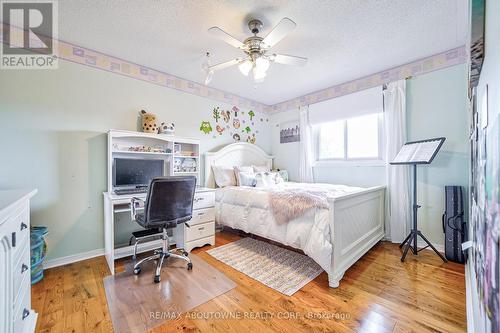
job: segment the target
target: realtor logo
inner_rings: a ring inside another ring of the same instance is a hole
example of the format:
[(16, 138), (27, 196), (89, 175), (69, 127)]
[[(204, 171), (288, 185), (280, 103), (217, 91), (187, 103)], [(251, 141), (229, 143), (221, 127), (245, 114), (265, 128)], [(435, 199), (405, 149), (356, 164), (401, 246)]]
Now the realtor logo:
[(57, 68), (57, 40), (56, 7), (57, 3), (52, 1), (29, 2), (9, 1), (1, 1), (3, 27), (2, 40), (1, 69), (52, 69)]

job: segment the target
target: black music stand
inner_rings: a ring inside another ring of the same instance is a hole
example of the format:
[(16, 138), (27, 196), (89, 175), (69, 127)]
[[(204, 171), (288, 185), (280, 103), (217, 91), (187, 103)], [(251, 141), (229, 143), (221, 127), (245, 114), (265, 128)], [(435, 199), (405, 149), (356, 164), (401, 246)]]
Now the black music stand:
[[(401, 258), (403, 263), (410, 248), (412, 248), (413, 255), (418, 255), (418, 252), (430, 246), (438, 256), (445, 262), (448, 260), (440, 253), (436, 249), (427, 239), (418, 228), (417, 223), (417, 210), (421, 207), (417, 203), (417, 164), (430, 164), (445, 141), (445, 137), (431, 139), (409, 142), (404, 145), (403, 146), (395, 158), (391, 165), (413, 165), (413, 214), (412, 218), (413, 224), (411, 232), (399, 246), (401, 248), (406, 244), (405, 249)], [(428, 245), (418, 251), (417, 244), (417, 237), (420, 236)], [(413, 247), (411, 244), (413, 240)]]

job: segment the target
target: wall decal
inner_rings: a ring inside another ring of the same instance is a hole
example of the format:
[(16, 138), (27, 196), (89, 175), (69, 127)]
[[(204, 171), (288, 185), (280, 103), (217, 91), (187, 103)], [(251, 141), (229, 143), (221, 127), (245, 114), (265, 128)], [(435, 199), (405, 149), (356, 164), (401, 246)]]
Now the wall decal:
[[(258, 111), (253, 110), (242, 110), (236, 106), (233, 106), (229, 109), (224, 109), (220, 106), (213, 106), (209, 115), (216, 122), (211, 124), (210, 121), (202, 121), (199, 130), (206, 134), (212, 134), (212, 139), (226, 138), (230, 138), (235, 141), (245, 141), (251, 143), (255, 143), (257, 140), (257, 135), (262, 128), (263, 124), (256, 123), (251, 120), (255, 117), (261, 116)], [(260, 122), (264, 122), (265, 118), (262, 117)]]
[(293, 121), (291, 122), (287, 122), (280, 124), (280, 144), (288, 143), (292, 142), (296, 142), (300, 141), (300, 129), (299, 125), (297, 121)]
[(202, 121), (200, 128), (200, 132), (201, 131), (206, 134), (207, 134), (211, 133), (213, 129), (212, 128), (210, 122), (206, 121)]
[(213, 118), (215, 119), (216, 123), (219, 121), (221, 114), (220, 109), (221, 108), (217, 107), (213, 109)]
[(222, 135), (225, 130), (225, 128), (220, 126), (218, 123), (216, 126), (216, 131), (220, 134), (218, 135)]
[(230, 115), (231, 115), (230, 111), (226, 111), (228, 110), (224, 111), (221, 111), (224, 121), (227, 123), (230, 121)]
[(236, 129), (240, 128), (240, 123), (239, 119), (235, 119), (237, 118), (233, 119), (233, 127)]

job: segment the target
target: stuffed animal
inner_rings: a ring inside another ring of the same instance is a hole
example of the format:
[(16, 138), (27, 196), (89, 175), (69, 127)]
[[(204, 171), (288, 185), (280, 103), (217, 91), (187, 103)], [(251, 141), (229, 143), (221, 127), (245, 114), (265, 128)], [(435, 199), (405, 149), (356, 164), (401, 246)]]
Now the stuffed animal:
[(162, 122), (159, 127), (158, 132), (160, 134), (173, 135), (175, 131), (175, 127), (174, 123), (172, 123)]
[(144, 110), (141, 110), (139, 116), (140, 114), (141, 120), (141, 128), (143, 132), (148, 133), (158, 133), (157, 118), (155, 114), (149, 113)]

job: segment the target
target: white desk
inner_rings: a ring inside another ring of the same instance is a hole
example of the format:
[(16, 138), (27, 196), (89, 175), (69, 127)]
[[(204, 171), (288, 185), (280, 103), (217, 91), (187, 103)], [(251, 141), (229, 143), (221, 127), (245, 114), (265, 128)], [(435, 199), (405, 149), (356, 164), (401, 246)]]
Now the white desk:
[[(195, 194), (193, 206), (193, 218), (188, 223), (190, 227), (188, 227), (184, 224), (179, 225), (176, 229), (171, 244), (175, 243), (177, 247), (182, 248), (189, 252), (195, 247), (215, 244), (215, 213), (214, 209), (215, 201), (215, 194), (214, 189), (206, 188), (197, 188)], [(117, 195), (113, 193), (104, 192), (104, 223), (105, 245), (105, 254), (111, 273), (115, 273), (113, 260), (133, 255), (133, 246), (127, 246), (115, 248), (115, 213), (130, 212), (131, 208), (130, 203), (132, 197), (136, 197), (146, 200), (146, 193), (125, 195)], [(159, 240), (147, 242), (138, 243), (138, 253), (149, 251), (161, 247), (163, 241)]]

